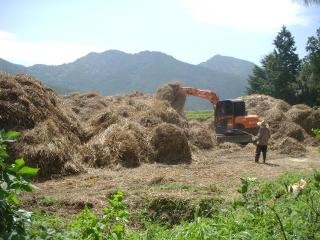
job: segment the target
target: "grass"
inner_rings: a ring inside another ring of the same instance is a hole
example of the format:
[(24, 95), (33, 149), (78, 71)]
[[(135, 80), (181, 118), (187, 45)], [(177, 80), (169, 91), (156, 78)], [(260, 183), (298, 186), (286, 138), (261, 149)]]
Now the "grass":
[(193, 119), (200, 120), (205, 120), (213, 118), (213, 110), (201, 110), (197, 111), (187, 111), (185, 112), (186, 116), (189, 120)]
[[(199, 199), (195, 202), (187, 199), (171, 198), (163, 198), (146, 199), (145, 203), (140, 206), (140, 216), (134, 216), (136, 221), (140, 221), (139, 228), (129, 228), (134, 218), (130, 217), (119, 225), (116, 221), (115, 231), (120, 227), (126, 226), (126, 234), (118, 238), (114, 238), (109, 235), (110, 239), (122, 239), (141, 240), (146, 239), (155, 240), (170, 239), (174, 240), (187, 239), (193, 240), (200, 239), (295, 239), (320, 239), (320, 171), (304, 173), (288, 173), (281, 176), (274, 182), (260, 180), (253, 178), (244, 178), (238, 190), (240, 196), (229, 201), (218, 198)], [(38, 212), (34, 215), (31, 230), (33, 236), (40, 236), (36, 239), (74, 239), (82, 239), (78, 233), (79, 229), (90, 237), (84, 239), (105, 239), (96, 228), (93, 223), (108, 224), (104, 220), (87, 209), (71, 219), (59, 219), (53, 215)], [(107, 215), (110, 219), (119, 219), (126, 212), (126, 208), (117, 208), (124, 205), (118, 200), (114, 204), (114, 210)], [(305, 188), (295, 193), (288, 191), (288, 186), (299, 181), (303, 178), (307, 183)], [(193, 190), (193, 186), (181, 184), (163, 184), (163, 188)], [(98, 238), (94, 238), (87, 234), (94, 230)], [(78, 238), (74, 238), (70, 231), (75, 233)], [(217, 186), (212, 186), (214, 192)], [(74, 223), (76, 218), (76, 226)]]
[(154, 187), (154, 189), (159, 190), (157, 191), (180, 190), (191, 192), (202, 192), (217, 193), (221, 193), (222, 191), (216, 184), (202, 185), (189, 184), (180, 182), (168, 182)]
[[(129, 239), (178, 239), (257, 239), (320, 239), (320, 202), (319, 198), (320, 190), (320, 173), (316, 171), (314, 173), (304, 174), (286, 174), (282, 176), (275, 182), (264, 182), (251, 178), (242, 179), (242, 184), (239, 189), (241, 196), (231, 201), (218, 205), (208, 217), (195, 213), (192, 221), (185, 221), (175, 225), (170, 228), (158, 224), (150, 223), (145, 230), (138, 232), (133, 232), (129, 235)], [(298, 192), (294, 193), (288, 191), (288, 185), (298, 182), (302, 178), (308, 182), (307, 187)], [(214, 205), (214, 203), (206, 202), (204, 209)]]

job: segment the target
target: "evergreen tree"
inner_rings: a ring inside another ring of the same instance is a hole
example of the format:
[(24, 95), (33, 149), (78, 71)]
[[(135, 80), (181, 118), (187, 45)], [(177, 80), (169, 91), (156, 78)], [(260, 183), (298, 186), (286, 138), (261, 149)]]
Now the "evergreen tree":
[(320, 27), (317, 31), (317, 35), (309, 38), (306, 46), (306, 50), (308, 54), (304, 60), (303, 67), (300, 74), (299, 81), (299, 85), (301, 86), (300, 99), (301, 101), (310, 105), (320, 105)]
[(300, 69), (301, 63), (298, 56), (295, 52), (296, 50), (294, 38), (284, 25), (276, 37), (273, 43), (275, 48), (272, 52), (261, 60), (262, 68), (253, 72), (253, 76), (249, 76), (248, 82), (249, 86), (247, 90), (250, 93), (257, 92), (270, 95), (274, 97), (283, 99), (291, 103), (296, 103), (296, 94), (298, 89), (298, 85), (296, 76), (298, 75)]
[(255, 65), (253, 69), (253, 75), (250, 75), (248, 81), (249, 87), (247, 87), (247, 93), (250, 94), (260, 93), (264, 93), (266, 94), (265, 86), (267, 82), (266, 75), (264, 69), (256, 65)]
[(273, 96), (278, 98), (282, 98), (287, 101), (291, 103), (296, 102), (295, 98), (295, 94), (297, 90), (297, 83), (296, 78), (300, 70), (301, 63), (298, 56), (295, 52), (296, 50), (295, 43), (294, 39), (289, 31), (288, 31), (284, 25), (274, 41), (275, 49), (273, 53), (274, 56), (268, 64), (269, 68), (267, 70), (270, 74), (269, 78), (273, 87)]

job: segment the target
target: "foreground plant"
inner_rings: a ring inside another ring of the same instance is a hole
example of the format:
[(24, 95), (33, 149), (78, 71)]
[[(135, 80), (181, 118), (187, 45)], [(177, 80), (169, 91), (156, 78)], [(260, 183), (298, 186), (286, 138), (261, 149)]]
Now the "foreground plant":
[[(243, 178), (239, 189), (240, 197), (230, 202), (225, 202), (224, 206), (221, 206), (220, 210), (210, 217), (206, 218), (197, 217), (191, 223), (183, 223), (169, 228), (151, 223), (147, 226), (146, 230), (139, 233), (133, 232), (128, 239), (173, 239), (179, 240), (184, 239), (196, 240), (209, 239), (236, 239), (240, 240), (247, 239), (263, 240), (272, 239), (320, 239), (320, 172), (316, 170), (311, 174), (306, 175), (296, 174), (286, 174), (282, 176), (275, 182), (262, 182), (255, 178)], [(296, 183), (301, 181), (302, 178), (306, 181), (306, 185), (297, 191), (292, 192), (288, 187)]]
[(14, 142), (20, 134), (18, 132), (10, 131), (6, 132), (2, 130), (0, 133), (0, 215), (1, 219), (0, 224), (0, 239), (23, 239), (26, 234), (26, 225), (29, 221), (31, 213), (19, 208), (20, 202), (18, 195), (23, 191), (32, 191), (32, 186), (30, 182), (30, 178), (36, 176), (39, 170), (39, 169), (26, 166), (23, 159), (17, 159), (11, 164), (5, 162), (9, 157), (7, 151), (7, 143)]
[(75, 216), (75, 219), (70, 224), (69, 234), (67, 234), (69, 239), (86, 239), (91, 240), (124, 239), (125, 235), (125, 227), (127, 222), (128, 216), (127, 207), (123, 200), (124, 195), (122, 191), (117, 191), (108, 199), (109, 207), (103, 209), (103, 215), (101, 216), (96, 215), (93, 211), (86, 207), (82, 212)]

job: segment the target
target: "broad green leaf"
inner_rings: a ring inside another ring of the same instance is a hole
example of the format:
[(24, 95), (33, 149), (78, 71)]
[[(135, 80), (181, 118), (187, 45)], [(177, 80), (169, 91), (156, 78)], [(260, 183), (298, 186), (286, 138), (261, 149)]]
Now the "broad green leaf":
[(14, 165), (13, 163), (12, 167), (9, 168), (9, 170), (15, 172), (15, 173), (19, 171), (25, 164), (25, 161), (22, 159), (16, 159)]
[(124, 232), (124, 228), (125, 229), (123, 225), (118, 225), (120, 224), (116, 225), (113, 227), (113, 231), (116, 232)]
[(8, 158), (9, 156), (5, 149), (0, 149), (0, 158)]
[(19, 170), (17, 173), (18, 174), (22, 175), (21, 176), (29, 178), (30, 177), (36, 176), (39, 170), (39, 168), (34, 168), (26, 166), (25, 166), (20, 169)]
[(21, 135), (20, 132), (12, 131), (8, 131), (4, 133), (3, 136), (4, 140), (14, 140), (16, 139)]
[(20, 168), (25, 165), (25, 161), (22, 159), (16, 159), (15, 162), (16, 167), (19, 167)]
[(18, 198), (16, 194), (10, 194), (8, 198), (8, 200), (16, 205), (19, 205), (20, 204), (20, 200)]
[(5, 168), (6, 167), (6, 163), (4, 163), (4, 161), (0, 159), (0, 167)]

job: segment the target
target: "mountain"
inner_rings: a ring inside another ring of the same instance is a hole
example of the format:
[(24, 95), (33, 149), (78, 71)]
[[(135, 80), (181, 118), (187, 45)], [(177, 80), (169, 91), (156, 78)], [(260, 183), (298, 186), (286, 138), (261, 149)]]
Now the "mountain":
[(27, 73), (29, 72), (28, 68), (22, 65), (14, 64), (9, 62), (5, 60), (0, 58), (0, 71), (12, 73)]
[[(14, 64), (4, 61), (5, 65), (0, 62), (0, 70), (14, 73), (19, 72), (25, 72), (35, 76), (44, 83), (55, 88), (64, 89), (68, 91), (84, 91), (93, 90), (105, 95), (110, 95), (135, 91), (140, 91), (150, 93), (154, 93), (156, 89), (165, 83), (172, 81), (179, 81), (185, 86), (190, 86), (205, 89), (210, 89), (214, 91), (219, 95), (221, 99), (229, 98), (233, 98), (244, 94), (247, 76), (239, 75), (239, 68), (236, 73), (224, 70), (231, 64), (215, 60), (219, 67), (214, 68), (211, 59), (206, 62), (199, 65), (194, 65), (182, 62), (170, 56), (160, 52), (156, 52), (146, 51), (135, 54), (130, 54), (115, 50), (110, 50), (100, 53), (91, 53), (71, 63), (53, 66), (39, 64), (28, 67)], [(203, 100), (194, 100), (191, 96), (188, 105), (188, 109), (205, 108), (211, 108), (210, 104)], [(232, 59), (238, 63), (244, 60)]]
[(249, 74), (250, 75), (252, 74), (253, 66), (254, 68), (254, 63), (245, 60), (239, 59), (232, 57), (217, 55), (216, 55), (211, 58), (205, 62), (199, 64), (199, 65), (210, 69), (216, 71), (218, 71), (226, 73), (231, 73), (235, 75), (239, 76), (242, 78), (247, 78)]

